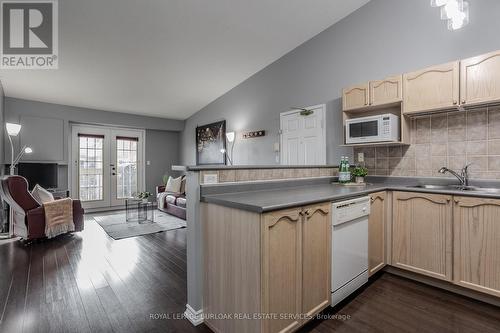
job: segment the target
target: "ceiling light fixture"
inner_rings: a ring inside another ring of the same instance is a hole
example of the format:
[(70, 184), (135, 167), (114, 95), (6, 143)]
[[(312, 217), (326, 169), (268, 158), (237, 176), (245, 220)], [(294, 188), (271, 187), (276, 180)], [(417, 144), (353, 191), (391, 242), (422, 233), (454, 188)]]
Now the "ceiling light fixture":
[(441, 7), (440, 12), (442, 20), (447, 20), (448, 25), (448, 29), (452, 31), (457, 30), (463, 27), (469, 23), (469, 3), (465, 1), (461, 0), (431, 0), (431, 7)]

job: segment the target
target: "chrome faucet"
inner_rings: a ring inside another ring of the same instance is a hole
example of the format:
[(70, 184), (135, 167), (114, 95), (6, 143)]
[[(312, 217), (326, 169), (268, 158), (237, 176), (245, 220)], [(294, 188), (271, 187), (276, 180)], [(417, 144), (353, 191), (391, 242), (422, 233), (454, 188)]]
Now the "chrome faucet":
[(466, 187), (470, 186), (469, 185), (469, 177), (468, 168), (473, 164), (471, 163), (466, 165), (462, 168), (462, 169), (460, 174), (452, 170), (445, 167), (442, 167), (439, 171), (439, 173), (444, 174), (447, 172), (452, 174), (453, 175), (460, 181), (460, 185)]

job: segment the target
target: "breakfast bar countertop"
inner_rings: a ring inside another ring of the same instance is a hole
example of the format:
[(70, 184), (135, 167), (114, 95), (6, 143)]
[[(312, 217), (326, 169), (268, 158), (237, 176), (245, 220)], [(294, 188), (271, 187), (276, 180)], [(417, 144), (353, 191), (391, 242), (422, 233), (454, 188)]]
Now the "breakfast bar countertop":
[(333, 202), (361, 196), (376, 192), (389, 190), (466, 196), (492, 198), (500, 198), (500, 194), (496, 193), (483, 193), (459, 190), (457, 189), (430, 189), (414, 187), (422, 182), (415, 178), (409, 178), (405, 179), (393, 179), (389, 181), (375, 182), (369, 182), (368, 184), (359, 186), (347, 186), (337, 183), (332, 183), (305, 185), (293, 187), (279, 187), (279, 185), (272, 189), (268, 189), (226, 193), (201, 195), (201, 201), (238, 209), (259, 213), (261, 213), (294, 207), (329, 201)]

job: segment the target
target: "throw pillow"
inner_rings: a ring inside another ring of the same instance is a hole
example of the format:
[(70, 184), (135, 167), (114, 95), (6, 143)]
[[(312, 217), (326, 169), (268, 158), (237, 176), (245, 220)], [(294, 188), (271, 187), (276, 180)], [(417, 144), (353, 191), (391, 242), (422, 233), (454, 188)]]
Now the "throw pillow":
[(186, 193), (186, 176), (182, 176), (181, 184), (180, 189), (179, 193), (184, 194)]
[(47, 202), (55, 201), (53, 196), (52, 193), (51, 193), (39, 185), (37, 184), (33, 189), (31, 193), (35, 200), (41, 205)]
[(167, 184), (165, 190), (167, 192), (171, 192), (178, 193), (180, 190), (181, 185), (182, 177), (174, 178), (170, 176), (167, 182)]

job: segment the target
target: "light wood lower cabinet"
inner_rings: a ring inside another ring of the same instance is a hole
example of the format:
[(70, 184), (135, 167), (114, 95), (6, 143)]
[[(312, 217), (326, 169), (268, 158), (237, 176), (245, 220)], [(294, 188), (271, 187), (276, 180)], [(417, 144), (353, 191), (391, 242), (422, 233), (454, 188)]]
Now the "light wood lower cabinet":
[(443, 280), (452, 281), (452, 197), (447, 195), (405, 192), (393, 192), (393, 201), (392, 248), (392, 265), (398, 267)]
[(315, 205), (304, 208), (304, 217), (302, 241), (302, 312), (311, 317), (329, 305), (331, 293), (330, 262), (331, 254), (331, 224), (330, 209), (331, 203), (321, 205)]
[(500, 298), (500, 200), (466, 197), (454, 197), (454, 282), (458, 285), (496, 296)]
[(331, 247), (330, 216), (330, 203), (326, 204), (309, 206), (299, 209), (280, 211), (263, 215), (264, 225), (262, 236), (262, 283), (263, 287), (262, 294), (263, 313), (270, 313), (282, 315), (289, 318), (289, 314), (298, 314), (297, 318), (275, 319), (263, 320), (263, 332), (291, 332), (306, 322), (300, 316), (313, 316), (328, 306), (330, 295), (330, 251)]
[[(296, 330), (306, 322), (308, 317), (313, 316), (328, 306), (330, 298), (331, 203), (325, 203), (260, 214), (253, 213), (211, 204), (203, 204), (204, 242), (204, 269), (205, 273), (204, 294), (204, 313), (208, 318), (204, 322), (216, 332), (291, 332)], [(240, 314), (245, 315), (244, 319), (225, 318), (221, 319), (216, 318), (221, 314)]]
[(378, 192), (370, 195), (371, 204), (368, 228), (369, 230), (368, 248), (369, 258), (369, 275), (372, 275), (384, 267), (386, 263), (385, 254), (386, 225), (387, 215), (386, 211), (387, 201), (387, 192)]
[[(263, 215), (262, 244), (262, 270), (261, 274), (262, 288), (262, 313), (268, 313), (300, 315), (302, 306), (301, 297), (302, 253), (301, 249), (302, 237), (302, 212), (300, 208), (282, 211), (274, 212)], [(300, 326), (300, 320), (291, 317), (287, 318), (267, 319), (263, 321), (263, 332), (283, 332), (292, 331)]]

